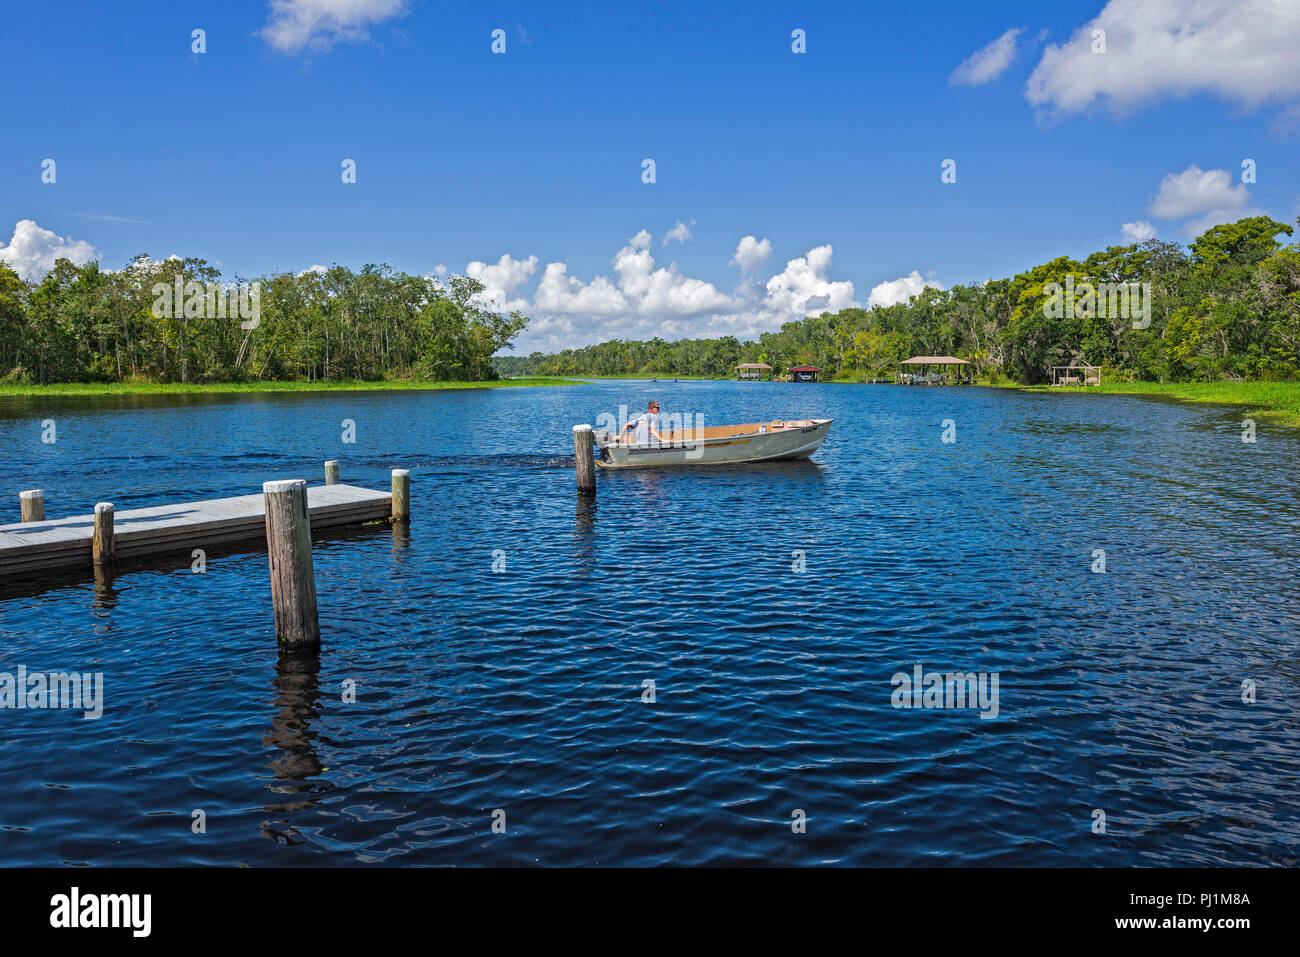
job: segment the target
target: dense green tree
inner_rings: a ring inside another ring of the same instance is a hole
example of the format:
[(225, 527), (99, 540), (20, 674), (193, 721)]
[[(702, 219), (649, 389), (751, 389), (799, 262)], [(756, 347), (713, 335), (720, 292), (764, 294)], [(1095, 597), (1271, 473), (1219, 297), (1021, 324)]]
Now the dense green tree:
[[(1143, 379), (1288, 378), (1300, 377), (1300, 245), (1282, 245), (1277, 238), (1293, 229), (1267, 217), (1252, 217), (1206, 230), (1188, 249), (1155, 239), (1139, 244), (1109, 247), (1080, 260), (1062, 256), (1010, 278), (940, 290), (927, 288), (906, 303), (868, 309), (852, 308), (792, 321), (747, 343), (733, 340), (614, 341), (554, 354), (496, 358), (498, 368), (511, 374), (618, 375), (642, 374), (732, 376), (739, 361), (766, 361), (780, 372), (800, 362), (819, 366), (836, 376), (861, 379), (893, 375), (898, 361), (916, 354), (950, 354), (971, 360), (981, 375), (1006, 376), (1028, 383), (1045, 381), (1051, 365), (1084, 362)], [(1096, 296), (1092, 308), (1076, 308), (1057, 316), (1049, 307), (1054, 283), (1064, 287), (1068, 279), (1075, 287), (1115, 291), (1136, 284), (1140, 295), (1129, 308), (1111, 309), (1110, 292)]]
[[(169, 259), (159, 263), (142, 254), (120, 271), (103, 270), (95, 261), (78, 267), (62, 259), (38, 282), (25, 282), (0, 263), (0, 379), (37, 382), (146, 380), (188, 382), (256, 380), (371, 380), (389, 377), (472, 381), (496, 377), (491, 357), (513, 340), (529, 321), (522, 315), (501, 316), (479, 304), (480, 282), (454, 275), (445, 281), (399, 273), (384, 265), (366, 265), (359, 273), (337, 265), (323, 272), (285, 273), (222, 285), (220, 272), (201, 259)], [(257, 306), (255, 323), (239, 313), (239, 287), (250, 312)], [(259, 300), (247, 294), (254, 283), (261, 289)]]

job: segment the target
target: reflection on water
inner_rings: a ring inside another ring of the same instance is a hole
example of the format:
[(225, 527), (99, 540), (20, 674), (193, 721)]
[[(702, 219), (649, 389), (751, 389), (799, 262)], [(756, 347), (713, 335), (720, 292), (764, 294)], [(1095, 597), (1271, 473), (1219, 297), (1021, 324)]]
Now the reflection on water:
[[(188, 556), (0, 587), (0, 669), (102, 670), (106, 710), (98, 722), (57, 711), (6, 711), (0, 781), (0, 863), (169, 864), (980, 864), (1120, 866), (1300, 863), (1295, 642), (1300, 618), (1300, 433), (1262, 426), (1255, 446), (1243, 445), (1235, 412), (1112, 396), (1046, 396), (983, 390), (707, 382), (605, 382), (571, 388), (456, 393), (202, 396), (0, 401), (0, 521), (17, 521), (17, 490), (45, 487), (52, 515), (89, 514), (98, 500), (126, 508), (248, 493), (268, 479), (320, 474), (321, 462), (337, 458), (348, 483), (388, 489), (393, 467), (413, 470), (410, 526), (376, 524), (315, 537), (314, 556), (324, 644), (318, 656), (277, 655), (264, 549), (210, 550), (205, 574), (192, 574)], [(595, 501), (575, 495), (571, 425), (650, 400), (716, 422), (831, 416), (837, 424), (813, 460), (745, 466), (600, 471)], [(891, 675), (914, 668), (999, 673), (999, 715), (892, 707)], [(223, 838), (190, 839), (192, 809), (204, 808)], [(58, 445), (40, 444), (39, 418), (58, 417)], [(809, 833), (790, 840), (791, 809), (808, 811)], [(494, 808), (508, 811), (509, 839), (489, 833)], [(1107, 811), (1108, 835), (1091, 833), (1092, 809)], [(355, 420), (357, 443), (340, 443), (341, 420)], [(943, 420), (957, 422), (957, 443), (940, 442)]]
[[(323, 767), (313, 746), (317, 734), (312, 725), (320, 715), (318, 701), (321, 695), (319, 683), (320, 659), (318, 654), (309, 653), (281, 653), (277, 660), (273, 685), (275, 689), (274, 712), (271, 721), (271, 730), (262, 735), (262, 747), (276, 749), (277, 753), (267, 765), (276, 780), (267, 784), (267, 789), (276, 794), (316, 794), (328, 789), (328, 783), (313, 780), (322, 773)], [(314, 797), (302, 800), (268, 805), (265, 810), (276, 812), (293, 811), (312, 806), (315, 802)]]
[(118, 605), (118, 594), (114, 584), (115, 573), (113, 569), (97, 565), (93, 567), (94, 589), (94, 601), (93, 605), (98, 617), (111, 621), (109, 613)]

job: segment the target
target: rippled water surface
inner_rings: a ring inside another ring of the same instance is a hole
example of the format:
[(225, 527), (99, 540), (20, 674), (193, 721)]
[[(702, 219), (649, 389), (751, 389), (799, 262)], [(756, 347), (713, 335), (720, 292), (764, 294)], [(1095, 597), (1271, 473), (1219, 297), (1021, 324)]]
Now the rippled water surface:
[[(123, 508), (248, 493), (270, 478), (320, 478), (323, 459), (340, 458), (344, 482), (386, 488), (391, 467), (412, 469), (410, 531), (377, 526), (318, 537), (315, 556), (324, 649), (318, 658), (277, 658), (264, 551), (212, 551), (206, 574), (192, 574), (189, 555), (123, 568), (111, 581), (78, 574), (0, 587), (0, 671), (103, 671), (107, 704), (97, 722), (70, 711), (0, 710), (0, 864), (731, 864), (1296, 865), (1300, 832), (1300, 433), (1266, 426), (1245, 445), (1238, 412), (1114, 396), (1020, 394), (995, 390), (713, 382), (606, 382), (569, 387), (467, 392), (0, 400), (0, 522), (18, 521), (17, 491), (43, 487), (50, 517), (87, 513), (102, 499)], [(715, 423), (801, 416), (833, 416), (832, 435), (810, 462), (602, 474), (594, 507), (575, 497), (570, 425), (652, 398)], [(999, 711), (894, 708), (893, 674), (924, 670), (998, 673)], [(342, 419), (356, 421), (356, 445), (340, 444)], [(41, 443), (41, 420), (56, 420), (57, 443)], [(940, 442), (944, 419), (956, 424), (956, 443)], [(206, 834), (191, 832), (194, 810), (206, 813)], [(1105, 811), (1106, 834), (1093, 833), (1095, 810)]]

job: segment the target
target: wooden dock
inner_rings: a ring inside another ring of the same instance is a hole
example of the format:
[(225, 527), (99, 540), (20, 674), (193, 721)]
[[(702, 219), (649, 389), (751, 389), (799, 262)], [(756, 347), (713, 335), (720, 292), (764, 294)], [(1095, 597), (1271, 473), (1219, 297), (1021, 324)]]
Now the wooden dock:
[[(112, 518), (115, 559), (132, 559), (235, 542), (260, 540), (264, 549), (267, 537), (264, 493), (259, 493), (213, 500), (119, 511)], [(92, 567), (95, 515), (0, 525), (0, 578), (28, 576), (48, 570)], [(308, 487), (307, 492), (311, 530), (391, 518), (393, 501), (391, 493), (342, 484)]]

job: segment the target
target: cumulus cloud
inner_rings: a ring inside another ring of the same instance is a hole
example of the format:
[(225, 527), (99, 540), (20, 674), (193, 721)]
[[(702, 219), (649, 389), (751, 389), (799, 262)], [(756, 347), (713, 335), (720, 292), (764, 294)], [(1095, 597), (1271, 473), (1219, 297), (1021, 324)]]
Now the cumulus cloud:
[(621, 320), (614, 328), (619, 334), (629, 334), (638, 329), (664, 335), (685, 327), (674, 320), (696, 316), (731, 306), (733, 300), (709, 282), (680, 274), (675, 267), (658, 267), (649, 249), (652, 236), (642, 229), (614, 256), (612, 262), (617, 279), (598, 276), (587, 282), (568, 274), (567, 264), (556, 262), (546, 265), (533, 302), (534, 312), (574, 316), (590, 316)]
[(41, 228), (34, 220), (26, 219), (16, 223), (12, 237), (8, 244), (0, 243), (0, 260), (5, 262), (25, 280), (38, 280), (51, 270), (58, 259), (66, 259), (78, 266), (99, 257), (97, 250), (88, 242), (58, 236), (52, 231)]
[(325, 273), (329, 270), (325, 266), (318, 264), (313, 264), (298, 274), (300, 277), (312, 273), (320, 275)]
[[(833, 254), (833, 246), (825, 245), (810, 250), (806, 256), (788, 261), (785, 270), (768, 280), (764, 305), (770, 310), (795, 316), (828, 308), (834, 311), (852, 305), (854, 290), (852, 282), (831, 282), (828, 273)], [(810, 306), (809, 299), (815, 300), (815, 304)]]
[(868, 307), (888, 306), (909, 301), (911, 297), (918, 295), (927, 287), (943, 290), (943, 286), (936, 282), (924, 279), (916, 269), (909, 274), (894, 280), (882, 282), (873, 287), (868, 298)]
[(406, 13), (408, 0), (270, 0), (268, 19), (260, 34), (272, 47), (290, 54), (306, 48), (324, 50), (339, 42), (357, 42), (369, 39), (368, 28)]
[[(521, 309), (533, 319), (515, 344), (516, 351), (555, 350), (616, 338), (753, 336), (804, 316), (855, 305), (853, 283), (830, 279), (832, 246), (816, 247), (805, 256), (789, 260), (782, 271), (765, 281), (748, 281), (734, 294), (727, 294), (707, 280), (682, 274), (675, 265), (660, 266), (650, 251), (652, 236), (643, 229), (612, 257), (613, 276), (596, 276), (587, 281), (570, 274), (566, 262), (546, 264), (530, 304)], [(749, 270), (759, 267), (772, 253), (771, 242), (750, 236), (740, 240), (734, 262)]]
[[(1102, 103), (1118, 111), (1129, 111), (1144, 102), (1167, 96), (1179, 97), (1210, 93), (1253, 108), (1269, 101), (1295, 104), (1300, 94), (1300, 72), (1296, 50), (1300, 48), (1300, 4), (1283, 0), (1111, 0), (1095, 18), (1079, 28), (1065, 44), (1049, 44), (1028, 82), (1025, 95), (1031, 104), (1047, 112), (1076, 112)], [(1105, 53), (1093, 53), (1096, 30), (1104, 31)]]
[(1212, 226), (1263, 213), (1250, 204), (1250, 193), (1243, 184), (1234, 184), (1232, 174), (1227, 170), (1220, 169), (1204, 170), (1194, 164), (1179, 173), (1170, 173), (1163, 177), (1156, 197), (1148, 208), (1149, 214), (1160, 219), (1188, 219), (1183, 228), (1191, 236), (1196, 236)]
[(1023, 31), (1019, 28), (1012, 28), (1004, 32), (1000, 37), (973, 53), (954, 70), (949, 79), (951, 85), (980, 85), (993, 81), (1003, 74), (1013, 61), (1016, 55), (1018, 35)]
[(766, 262), (772, 253), (772, 245), (769, 239), (758, 240), (752, 235), (747, 235), (740, 240), (730, 264), (739, 266), (744, 274), (753, 273)]
[(1123, 245), (1133, 245), (1154, 238), (1157, 234), (1156, 228), (1148, 221), (1139, 220), (1135, 222), (1123, 223), (1121, 227), (1122, 241)]
[(616, 286), (605, 277), (596, 277), (589, 284), (567, 274), (567, 264), (556, 261), (546, 266), (534, 298), (534, 309), (543, 313), (555, 313), (563, 315), (583, 314), (604, 317), (626, 314), (631, 307)]
[(466, 275), (482, 283), (485, 288), (475, 297), (479, 304), (494, 311), (507, 313), (528, 308), (527, 300), (520, 298), (512, 298), (515, 289), (535, 273), (539, 257), (532, 255), (523, 260), (514, 259), (508, 254), (503, 254), (495, 265), (479, 261), (470, 262), (466, 269)]
[(1180, 173), (1170, 173), (1163, 178), (1157, 196), (1149, 208), (1151, 215), (1165, 219), (1178, 219), (1213, 209), (1242, 208), (1248, 203), (1248, 192), (1243, 184), (1232, 184), (1232, 175), (1226, 170), (1204, 170), (1193, 164)]
[[(676, 240), (682, 243), (693, 238), (692, 234), (688, 226), (679, 219), (674, 227), (668, 231), (663, 240), (663, 245), (667, 247), (669, 240)], [(694, 224), (694, 219), (690, 222)]]

